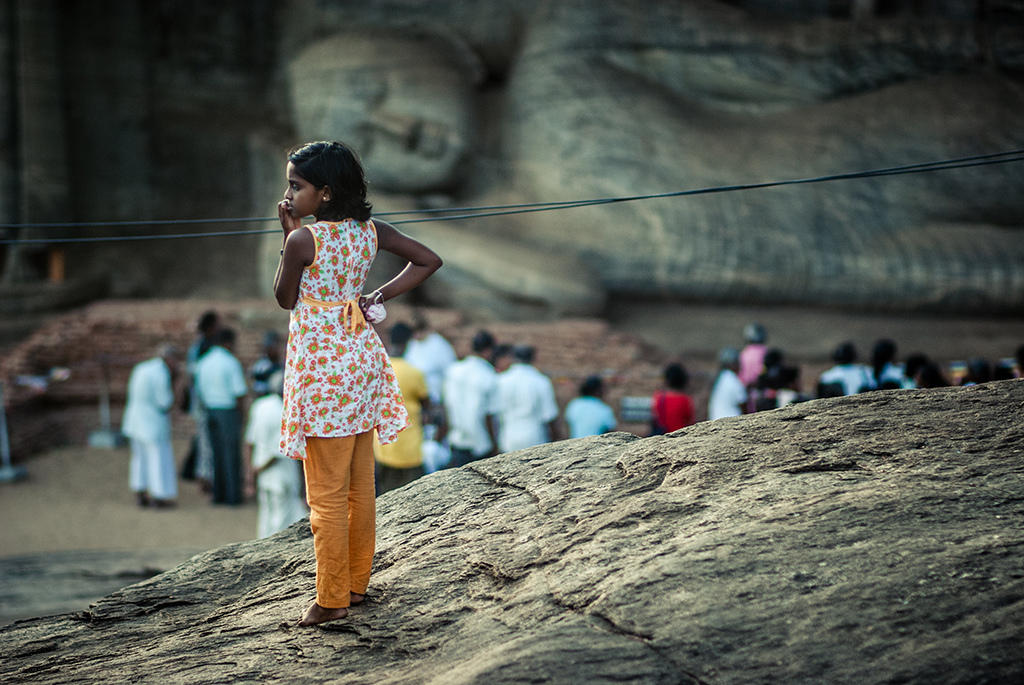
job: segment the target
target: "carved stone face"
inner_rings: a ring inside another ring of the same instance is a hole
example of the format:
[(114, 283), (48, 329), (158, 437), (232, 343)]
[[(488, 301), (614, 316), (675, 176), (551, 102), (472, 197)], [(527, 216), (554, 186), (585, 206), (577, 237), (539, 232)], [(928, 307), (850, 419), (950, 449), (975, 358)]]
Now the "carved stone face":
[(413, 193), (450, 189), (458, 184), (465, 157), (471, 152), (476, 120), (475, 85), (479, 78), (479, 68), (469, 57), (441, 39), (426, 35), (339, 34), (314, 43), (289, 63), (290, 89), (298, 132), (304, 140), (335, 139), (351, 145), (360, 155), (370, 183), (382, 191)]

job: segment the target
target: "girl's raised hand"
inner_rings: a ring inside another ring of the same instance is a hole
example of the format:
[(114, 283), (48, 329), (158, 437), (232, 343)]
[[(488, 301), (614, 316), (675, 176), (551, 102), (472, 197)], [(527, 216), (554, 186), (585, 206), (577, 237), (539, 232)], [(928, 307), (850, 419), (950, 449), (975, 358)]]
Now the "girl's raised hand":
[(287, 200), (282, 200), (278, 205), (279, 218), (283, 229), (286, 236), (301, 226), (301, 218), (292, 216), (291, 211), (291, 203)]

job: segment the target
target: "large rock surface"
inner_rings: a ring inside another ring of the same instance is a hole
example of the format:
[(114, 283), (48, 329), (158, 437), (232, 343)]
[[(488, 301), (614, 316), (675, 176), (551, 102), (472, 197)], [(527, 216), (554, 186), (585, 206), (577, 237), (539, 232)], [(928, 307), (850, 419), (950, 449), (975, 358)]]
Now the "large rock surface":
[(200, 682), (330, 681), (404, 683), (527, 682), (1019, 682), (1024, 676), (1024, 565), (1024, 380), (962, 389), (884, 392), (803, 404), (769, 413), (705, 423), (667, 436), (643, 439), (620, 433), (532, 448), (430, 476), (379, 499), (378, 549), (368, 602), (343, 621), (318, 629), (298, 629), (293, 623), (311, 599), (314, 570), (308, 526), (300, 523), (273, 538), (211, 550), (162, 575), (114, 593), (83, 612), (22, 621), (0, 631), (0, 680), (41, 682), (157, 681)]

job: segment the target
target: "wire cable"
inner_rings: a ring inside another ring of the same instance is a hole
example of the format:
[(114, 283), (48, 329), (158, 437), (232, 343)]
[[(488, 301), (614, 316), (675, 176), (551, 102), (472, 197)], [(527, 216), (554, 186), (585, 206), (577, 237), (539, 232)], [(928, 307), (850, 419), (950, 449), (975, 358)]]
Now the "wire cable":
[[(390, 220), (394, 225), (491, 217), (594, 206), (607, 204), (741, 191), (859, 179), (911, 174), (1010, 163), (1024, 161), (1024, 148), (959, 158), (795, 179), (725, 185), (649, 194), (576, 200), (495, 205), (408, 210), (376, 213), (378, 217), (417, 214), (433, 215), (420, 218)], [(2, 239), (0, 245), (119, 242), (124, 241), (159, 240), (277, 233), (278, 228), (186, 233), (150, 234), (119, 236), (58, 237)], [(279, 217), (247, 217), (241, 218), (147, 220), (98, 222), (0, 223), (0, 228), (56, 228), (235, 223), (276, 221)]]

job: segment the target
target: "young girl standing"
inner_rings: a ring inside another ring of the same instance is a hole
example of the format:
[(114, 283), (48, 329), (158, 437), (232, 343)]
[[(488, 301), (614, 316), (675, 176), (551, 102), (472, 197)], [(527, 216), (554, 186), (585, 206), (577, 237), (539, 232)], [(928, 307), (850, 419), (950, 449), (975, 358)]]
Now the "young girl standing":
[[(395, 376), (381, 340), (364, 317), (367, 307), (393, 298), (419, 285), (443, 264), (436, 253), (384, 222), (372, 220), (362, 167), (352, 150), (337, 142), (313, 142), (291, 151), (286, 168), (288, 187), (278, 209), (285, 238), (274, 286), (277, 303), (291, 311), (286, 361), (281, 446), (283, 455), (303, 460), (317, 566), (316, 577), (317, 599), (298, 624), (313, 625), (345, 617), (350, 605), (362, 602), (368, 585), (375, 540), (374, 461), (372, 450), (374, 430), (383, 444), (392, 442), (409, 421)], [(405, 269), (369, 295), (360, 294), (377, 250), (385, 250), (409, 261)], [(301, 217), (314, 215), (316, 222), (302, 227)]]

